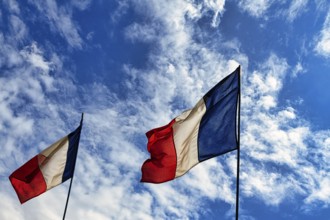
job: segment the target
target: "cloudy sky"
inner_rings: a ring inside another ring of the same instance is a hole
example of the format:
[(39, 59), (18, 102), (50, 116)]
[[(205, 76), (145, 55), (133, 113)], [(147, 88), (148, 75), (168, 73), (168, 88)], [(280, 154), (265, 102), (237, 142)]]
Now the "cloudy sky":
[(240, 220), (285, 219), (328, 219), (330, 214), (330, 102), (330, 3), (326, 0), (142, 0), (0, 0), (0, 199), (0, 220), (62, 219), (69, 181), (21, 205), (8, 179), (12, 172), (43, 149), (75, 129), (79, 124), (81, 112), (86, 112), (73, 186), (66, 219), (233, 219), (235, 214), (236, 152), (203, 162), (182, 177), (160, 185), (140, 183), (142, 162), (148, 158), (145, 131), (166, 124), (181, 112), (193, 106), (210, 88), (240, 65), (242, 70)]

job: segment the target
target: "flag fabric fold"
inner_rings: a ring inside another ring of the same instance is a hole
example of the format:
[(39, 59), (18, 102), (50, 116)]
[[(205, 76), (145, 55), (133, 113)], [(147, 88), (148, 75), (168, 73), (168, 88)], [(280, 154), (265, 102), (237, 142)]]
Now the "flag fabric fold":
[(82, 117), (79, 127), (74, 131), (59, 140), (35, 156), (15, 171), (8, 177), (19, 199), (22, 204), (27, 201), (66, 181), (73, 176), (78, 150), (80, 135), (82, 127)]
[(201, 162), (237, 149), (238, 145), (237, 138), (237, 117), (239, 88), (240, 66), (235, 71), (222, 80), (207, 93), (203, 97), (193, 108), (182, 113), (165, 126), (153, 129), (146, 133), (148, 140), (147, 148), (150, 154), (150, 159), (146, 160), (141, 168), (142, 174), (141, 182), (160, 183), (172, 180), (183, 175), (194, 166)]

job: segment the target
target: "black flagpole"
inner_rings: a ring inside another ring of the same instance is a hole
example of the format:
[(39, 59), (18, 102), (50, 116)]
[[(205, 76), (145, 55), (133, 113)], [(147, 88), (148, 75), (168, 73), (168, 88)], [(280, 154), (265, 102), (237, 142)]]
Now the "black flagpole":
[[(75, 157), (74, 169), (73, 167), (73, 172), (70, 182), (67, 198), (65, 207), (63, 216), (63, 220), (65, 220), (66, 213), (69, 200), (71, 190), (74, 174), (76, 162), (76, 158)], [(83, 119), (84, 113), (82, 113), (80, 124), (80, 128), (81, 130)], [(77, 142), (78, 140), (78, 145), (79, 147), (80, 136), (80, 133)], [(78, 150), (79, 148), (78, 146), (77, 152), (78, 154)], [(76, 156), (77, 158), (77, 155)]]
[(238, 146), (237, 147), (237, 171), (236, 188), (236, 220), (238, 220), (239, 210), (239, 180), (240, 162), (240, 116), (241, 98), (241, 66), (239, 66), (238, 86), (239, 86), (238, 99), (238, 112), (237, 137)]
[(63, 220), (65, 220), (66, 213), (69, 200), (71, 189), (73, 179), (73, 175), (70, 181), (69, 189), (66, 202), (65, 208), (63, 216)]

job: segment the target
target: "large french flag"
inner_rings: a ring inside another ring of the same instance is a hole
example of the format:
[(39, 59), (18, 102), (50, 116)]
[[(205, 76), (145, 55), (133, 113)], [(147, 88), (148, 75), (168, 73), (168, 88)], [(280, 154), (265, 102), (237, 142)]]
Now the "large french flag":
[(181, 176), (197, 164), (210, 158), (224, 154), (238, 148), (237, 132), (238, 97), (240, 90), (240, 66), (234, 72), (229, 75), (212, 88), (193, 108), (184, 112), (165, 126), (153, 129), (146, 133), (148, 140), (148, 150), (150, 154), (150, 159), (146, 160), (142, 166), (142, 177), (141, 182), (160, 183), (168, 181)]
[(27, 201), (43, 193), (73, 177), (73, 176), (78, 149), (83, 117), (82, 118), (79, 127), (74, 131), (68, 135), (62, 138), (34, 157), (27, 162), (15, 171), (9, 176), (12, 185), (16, 192), (19, 199), (22, 204)]

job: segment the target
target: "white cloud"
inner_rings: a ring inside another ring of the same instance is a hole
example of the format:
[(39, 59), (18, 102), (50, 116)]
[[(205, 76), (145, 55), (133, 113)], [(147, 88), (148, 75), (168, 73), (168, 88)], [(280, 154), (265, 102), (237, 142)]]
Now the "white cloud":
[(301, 62), (298, 62), (295, 66), (292, 71), (292, 77), (296, 77), (300, 74), (305, 73), (307, 70), (302, 66)]
[(126, 14), (129, 8), (129, 0), (119, 0), (119, 1), (117, 0), (118, 6), (115, 11), (111, 14), (111, 20), (113, 23), (117, 23), (120, 19), (122, 16)]
[[(0, 116), (0, 127), (2, 128), (1, 135), (4, 137), (0, 141), (3, 147), (2, 158), (9, 156), (15, 148), (21, 150), (24, 146), (25, 141), (18, 141), (23, 137), (27, 137), (34, 134), (34, 130), (35, 122), (30, 116), (26, 114), (32, 106), (29, 105), (39, 106), (45, 103), (45, 99), (44, 92), (55, 90), (53, 86), (54, 80), (48, 74), (50, 62), (45, 61), (42, 53), (38, 48), (36, 44), (27, 47), (22, 50), (19, 50), (13, 45), (12, 38), (8, 37), (6, 41), (3, 37), (0, 39), (2, 46), (0, 49), (0, 55), (5, 62), (0, 62), (2, 69), (2, 77), (0, 77), (0, 84), (2, 91), (0, 95), (0, 108), (2, 113)], [(15, 156), (17, 160), (22, 161), (23, 155), (19, 154)], [(12, 166), (15, 161), (15, 159), (7, 165)], [(44, 70), (42, 75), (39, 70), (41, 67)], [(33, 138), (31, 138), (31, 142), (33, 143)], [(34, 59), (36, 57), (39, 59)]]
[(95, 32), (89, 32), (86, 36), (87, 41), (88, 40), (92, 40), (94, 38)]
[(316, 5), (316, 9), (319, 11), (324, 11), (328, 10), (328, 1), (326, 0), (317, 0), (319, 1), (314, 1), (314, 2)]
[[(2, 212), (0, 212), (0, 218), (4, 220), (10, 219), (15, 220), (19, 220), (24, 219), (24, 215), (20, 210), (19, 212), (19, 207), (16, 200), (18, 199), (14, 198), (13, 199), (13, 194), (7, 193), (1, 193), (1, 197), (3, 198), (0, 202), (0, 207), (2, 208)], [(6, 178), (3, 182), (3, 180), (0, 181), (1, 185), (9, 188), (10, 187), (11, 187)]]
[(11, 13), (16, 14), (20, 14), (20, 10), (19, 5), (16, 1), (17, 0), (5, 0), (3, 1), (4, 3), (8, 8)]
[(287, 107), (287, 108), (283, 110), (278, 112), (278, 117), (280, 117), (284, 119), (284, 120), (286, 119), (290, 120), (291, 119), (295, 119), (296, 117), (295, 110), (291, 107)]
[[(269, 0), (241, 0), (243, 1), (238, 1), (239, 3), (238, 4), (241, 9), (246, 12), (250, 15), (257, 18), (262, 18), (266, 20), (268, 19), (268, 12), (270, 8), (274, 5), (278, 6), (282, 9), (280, 9), (280, 13), (276, 15), (276, 16), (280, 15), (290, 22), (292, 22), (303, 13), (308, 9), (306, 7), (309, 1), (310, 0), (296, 0), (292, 1), (284, 0), (279, 1)], [(289, 5), (288, 9), (287, 7), (287, 2)]]
[(288, 21), (290, 22), (294, 21), (297, 17), (307, 10), (307, 5), (309, 1), (310, 0), (296, 0), (291, 2), (290, 6), (286, 12), (287, 18)]
[[(11, 29), (12, 35), (16, 42), (17, 43), (21, 42), (23, 39), (24, 41), (28, 34), (28, 31), (26, 27), (26, 26), (20, 18), (14, 15), (11, 15), (10, 20)], [(13, 40), (12, 38), (11, 40)]]
[(323, 27), (320, 33), (317, 37), (317, 42), (315, 48), (316, 53), (327, 58), (329, 58), (330, 56), (330, 11), (328, 11)]
[(243, 1), (239, 1), (239, 7), (244, 11), (245, 11), (251, 15), (251, 16), (258, 17), (258, 18), (265, 15), (268, 9), (274, 2), (274, 0), (241, 0)]
[(272, 53), (267, 61), (260, 65), (259, 69), (248, 76), (242, 75), (247, 80), (245, 85), (243, 80), (242, 113), (242, 122), (244, 128), (241, 135), (241, 141), (244, 158), (244, 166), (242, 166), (243, 192), (248, 196), (257, 196), (269, 205), (277, 206), (284, 200), (295, 195), (301, 193), (301, 189), (296, 183), (294, 176), (294, 172), (285, 175), (277, 171), (269, 170), (268, 164), (272, 164), (277, 167), (290, 167), (295, 170), (301, 160), (302, 152), (306, 152), (306, 146), (305, 141), (310, 133), (308, 127), (302, 126), (293, 126), (296, 116), (295, 111), (291, 106), (283, 110), (278, 110), (278, 103), (277, 98), (282, 88), (282, 83), (288, 71), (288, 65), (284, 59), (281, 59)]
[(93, 0), (71, 0), (73, 6), (74, 6), (81, 10), (86, 10), (90, 5), (92, 1)]
[(260, 65), (260, 70), (253, 72), (249, 77), (245, 79), (249, 81), (249, 86), (244, 87), (245, 91), (246, 97), (242, 97), (243, 101), (245, 101), (248, 105), (255, 106), (257, 103), (257, 106), (262, 108), (269, 109), (277, 105), (277, 95), (282, 87), (282, 80), (284, 79), (288, 66), (285, 60), (278, 58), (276, 55), (272, 54), (265, 63)]
[(51, 63), (44, 60), (44, 58), (41, 50), (38, 48), (36, 43), (35, 42), (30, 46), (26, 47), (25, 49), (21, 51), (21, 53), (24, 59), (26, 59), (32, 65), (37, 68), (40, 68), (44, 73), (48, 73), (50, 70)]
[(143, 25), (136, 23), (134, 23), (130, 25), (125, 29), (125, 34), (126, 38), (132, 40), (133, 42), (135, 41), (139, 41), (146, 42), (146, 43), (154, 41), (157, 36), (156, 31), (159, 32), (159, 30), (155, 30), (154, 28), (150, 27), (147, 25)]
[(225, 7), (225, 0), (204, 0), (203, 3), (204, 8), (205, 6), (206, 11), (210, 10), (214, 13), (211, 24), (212, 27), (217, 27), (220, 23), (220, 16), (224, 13)]
[(257, 103), (260, 107), (261, 106), (267, 110), (269, 110), (271, 108), (276, 107), (277, 104), (273, 96), (267, 95), (262, 97), (261, 96), (260, 101), (259, 99)]
[(330, 195), (326, 187), (328, 183), (329, 179), (328, 173), (330, 169), (330, 165), (329, 161), (330, 157), (329, 150), (330, 144), (329, 131), (312, 131), (309, 124), (297, 114), (297, 110), (290, 106), (280, 109), (277, 100), (282, 88), (282, 83), (289, 71), (288, 65), (284, 59), (280, 59), (276, 55), (272, 54), (269, 59), (256, 70), (247, 76), (243, 74), (242, 111), (241, 117), (243, 130), (241, 134), (242, 164), (242, 182), (243, 194), (248, 197), (257, 197), (267, 204), (273, 206), (277, 206), (286, 200), (290, 201), (297, 196), (301, 196), (305, 198), (305, 204), (301, 208), (310, 211), (317, 207), (327, 207), (330, 202)]
[(319, 171), (317, 176), (314, 176), (315, 180), (315, 186), (311, 189), (310, 193), (306, 199), (305, 200), (306, 205), (305, 209), (310, 211), (311, 209), (306, 207), (309, 205), (319, 204), (323, 204), (323, 208), (325, 208), (329, 207), (330, 201), (330, 191), (329, 186), (330, 182), (330, 178), (329, 174), (321, 171), (322, 172)]
[(14, 45), (7, 44), (4, 37), (2, 33), (0, 33), (0, 42), (2, 45), (2, 47), (0, 47), (0, 53), (4, 55), (0, 57), (0, 67), (11, 67), (20, 64), (22, 61), (21, 56), (19, 56), (17, 51)]
[(75, 22), (72, 18), (72, 14), (71, 9), (66, 7), (57, 5), (56, 1), (52, 0), (45, 0), (47, 1), (40, 0), (35, 1), (28, 1), (32, 4), (36, 6), (36, 7), (46, 19), (46, 21), (50, 26), (52, 31), (58, 32), (68, 43), (72, 48), (82, 49), (83, 41), (79, 33), (79, 28)]

